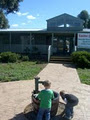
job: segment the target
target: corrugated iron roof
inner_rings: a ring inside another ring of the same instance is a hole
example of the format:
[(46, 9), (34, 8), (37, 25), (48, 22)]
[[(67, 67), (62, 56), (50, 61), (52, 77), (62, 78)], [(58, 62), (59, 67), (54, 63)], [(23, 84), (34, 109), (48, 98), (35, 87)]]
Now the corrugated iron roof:
[(5, 31), (44, 31), (46, 29), (0, 29), (0, 31), (4, 32)]

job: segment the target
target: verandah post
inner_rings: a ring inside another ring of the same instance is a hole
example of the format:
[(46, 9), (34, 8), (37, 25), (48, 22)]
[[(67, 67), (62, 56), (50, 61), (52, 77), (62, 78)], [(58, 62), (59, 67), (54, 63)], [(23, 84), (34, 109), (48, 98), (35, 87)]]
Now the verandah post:
[(11, 33), (10, 31), (10, 36), (9, 40), (10, 46), (10, 52), (11, 50)]

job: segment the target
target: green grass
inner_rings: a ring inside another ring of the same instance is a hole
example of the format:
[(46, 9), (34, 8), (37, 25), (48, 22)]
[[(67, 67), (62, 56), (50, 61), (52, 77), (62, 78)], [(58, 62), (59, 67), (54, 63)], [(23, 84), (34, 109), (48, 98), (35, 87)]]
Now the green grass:
[(45, 63), (41, 64), (36, 64), (36, 62), (22, 62), (18, 63), (4, 63), (6, 64), (0, 63), (0, 81), (3, 82), (13, 81), (24, 80), (29, 80), (34, 78), (46, 65)]
[(77, 69), (81, 82), (85, 84), (90, 85), (90, 69), (85, 69), (87, 68), (83, 69), (79, 68)]

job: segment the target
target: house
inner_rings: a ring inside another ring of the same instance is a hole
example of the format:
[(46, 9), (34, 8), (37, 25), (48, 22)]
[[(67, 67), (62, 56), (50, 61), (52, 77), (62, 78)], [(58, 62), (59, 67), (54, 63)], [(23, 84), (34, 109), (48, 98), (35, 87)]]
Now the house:
[(1, 29), (0, 32), (0, 52), (10, 51), (14, 52), (19, 53), (31, 52), (31, 53), (36, 49), (42, 54), (44, 54), (49, 55), (47, 54), (54, 55), (59, 55), (57, 56), (64, 55), (70, 55), (73, 51), (80, 50), (85, 50), (90, 51), (90, 30), (88, 29), (84, 29), (83, 26), (84, 21), (78, 18), (65, 13), (64, 14), (57, 16), (53, 18), (47, 20), (47, 29), (41, 30), (36, 30), (38, 29), (33, 30), (29, 29)]

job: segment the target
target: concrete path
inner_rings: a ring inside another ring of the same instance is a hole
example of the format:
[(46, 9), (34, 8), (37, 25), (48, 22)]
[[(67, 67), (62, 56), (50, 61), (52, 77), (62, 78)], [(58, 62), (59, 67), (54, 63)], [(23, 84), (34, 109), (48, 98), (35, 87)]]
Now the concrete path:
[[(39, 76), (41, 80), (49, 80), (53, 83), (52, 84), (51, 88), (56, 91), (58, 92), (62, 90), (66, 90), (67, 92), (75, 94), (79, 99), (79, 105), (75, 107), (75, 112), (74, 119), (72, 120), (90, 120), (90, 86), (81, 84), (77, 73), (75, 68), (70, 65), (57, 64), (53, 64), (51, 63), (47, 65), (38, 75)], [(32, 92), (34, 89), (34, 80), (29, 80), (27, 81), (10, 82), (6, 83), (0, 83), (0, 120), (26, 120), (22, 113), (24, 109), (31, 101), (31, 96)], [(43, 89), (43, 87), (44, 86), (40, 85), (40, 89)]]

